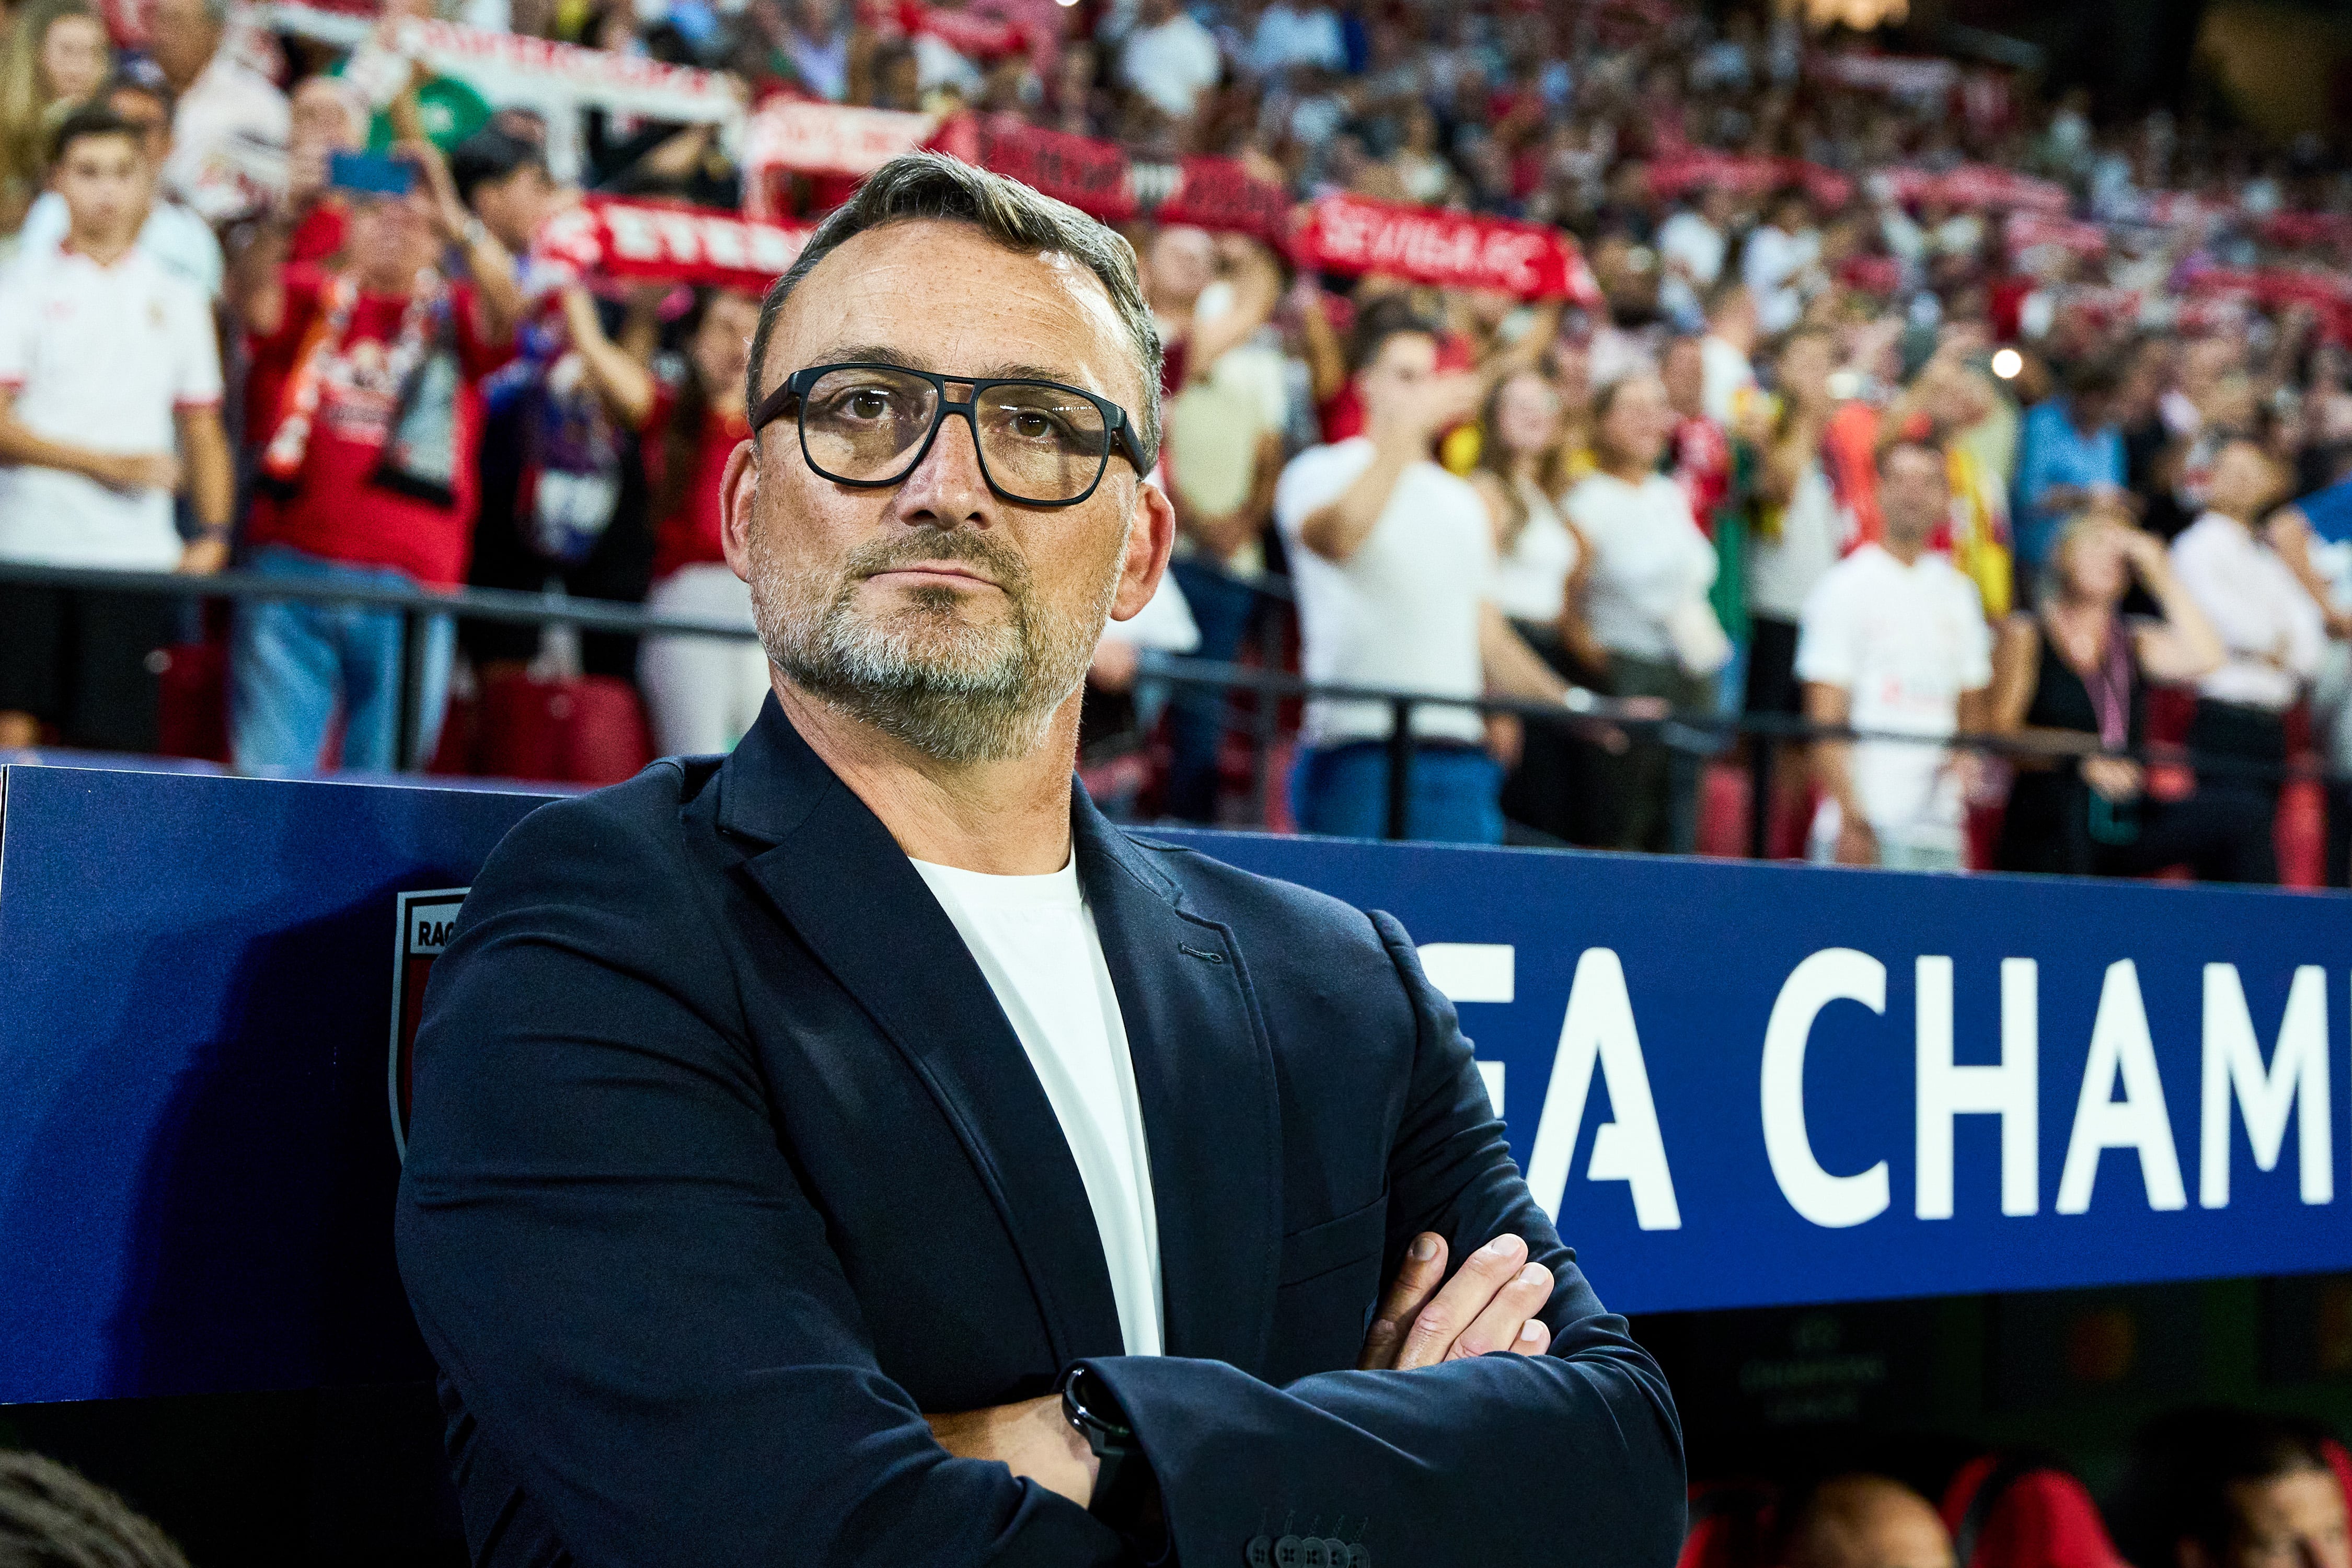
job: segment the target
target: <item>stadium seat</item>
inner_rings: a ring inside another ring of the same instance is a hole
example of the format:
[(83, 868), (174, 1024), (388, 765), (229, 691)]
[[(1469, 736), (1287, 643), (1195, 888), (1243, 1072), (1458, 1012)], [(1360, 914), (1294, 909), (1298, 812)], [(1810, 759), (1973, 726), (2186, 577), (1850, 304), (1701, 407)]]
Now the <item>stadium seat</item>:
[(1769, 1486), (1752, 1481), (1695, 1484), (1688, 1489), (1688, 1527), (1676, 1568), (1769, 1568), (1777, 1494)]
[(1959, 1568), (2127, 1568), (2086, 1489), (2074, 1477), (2043, 1458), (2025, 1455), (1997, 1453), (1982, 1456), (1963, 1467), (1945, 1490), (1940, 1511), (1953, 1536)]
[(543, 682), (520, 674), (490, 678), (482, 684), (472, 755), (467, 771), (488, 776), (597, 785), (625, 781), (653, 759), (649, 731), (633, 684), (614, 677), (593, 676)]

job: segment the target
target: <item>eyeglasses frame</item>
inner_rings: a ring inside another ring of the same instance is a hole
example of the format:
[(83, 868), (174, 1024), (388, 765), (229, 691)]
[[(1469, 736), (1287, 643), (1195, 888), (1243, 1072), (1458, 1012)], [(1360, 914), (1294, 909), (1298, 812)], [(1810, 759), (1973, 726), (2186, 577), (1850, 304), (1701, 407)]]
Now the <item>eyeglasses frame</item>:
[[(1114, 451), (1126, 458), (1139, 478), (1150, 475), (1152, 466), (1145, 458), (1131, 417), (1122, 406), (1086, 389), (1037, 377), (969, 377), (938, 374), (892, 363), (858, 361), (812, 365), (790, 374), (762, 399), (750, 424), (753, 437), (782, 416), (792, 403), (803, 398), (824, 374), (844, 370), (884, 371), (914, 377), (931, 384), (939, 399), (929, 428), (903, 468), (887, 479), (851, 479), (820, 468), (807, 450), (805, 426), (796, 412), (793, 421), (803, 457), (812, 471), (833, 482), (857, 489), (887, 489), (903, 483), (927, 458), (948, 416), (962, 414), (971, 433), (980, 470), (992, 493), (1006, 503), (1034, 509), (1059, 509), (1085, 503), (1098, 489)], [(1015, 495), (1000, 485), (992, 473), (977, 430), (976, 404), (988, 388), (1005, 384), (1042, 386), (1078, 395), (1094, 405), (1104, 418), (1109, 440), (1100, 458), (1097, 475), (1080, 494), (1063, 500), (1039, 500)], [(961, 402), (948, 397), (950, 384), (968, 385), (970, 395)]]

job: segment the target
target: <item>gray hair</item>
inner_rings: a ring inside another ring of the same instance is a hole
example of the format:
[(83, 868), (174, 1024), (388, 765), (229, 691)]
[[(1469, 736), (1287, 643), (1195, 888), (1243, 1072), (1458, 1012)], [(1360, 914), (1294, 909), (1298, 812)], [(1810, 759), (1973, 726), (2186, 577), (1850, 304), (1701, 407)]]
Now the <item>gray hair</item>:
[(763, 300), (747, 369), (746, 408), (758, 409), (761, 396), (761, 379), (775, 322), (790, 295), (826, 256), (857, 235), (899, 221), (931, 220), (968, 224), (1007, 250), (1027, 255), (1062, 254), (1084, 264), (1104, 286), (1132, 342), (1144, 395), (1142, 407), (1135, 412), (1139, 443), (1148, 457), (1156, 460), (1160, 432), (1161, 343), (1141, 289), (1135, 252), (1124, 237), (1079, 210), (1022, 184), (934, 152), (916, 152), (895, 157), (868, 176), (847, 203), (824, 218), (791, 268), (771, 286)]

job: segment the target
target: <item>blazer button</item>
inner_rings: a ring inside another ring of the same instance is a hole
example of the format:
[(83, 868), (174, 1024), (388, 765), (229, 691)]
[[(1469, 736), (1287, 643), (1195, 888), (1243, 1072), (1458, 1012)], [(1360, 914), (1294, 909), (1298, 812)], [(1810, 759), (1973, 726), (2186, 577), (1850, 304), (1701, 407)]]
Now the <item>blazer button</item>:
[(1350, 1545), (1337, 1538), (1326, 1538), (1325, 1544), (1328, 1568), (1351, 1568), (1352, 1561)]
[(1274, 1568), (1305, 1568), (1302, 1553), (1302, 1543), (1299, 1537), (1286, 1534), (1275, 1542), (1273, 1550)]
[(1352, 1545), (1349, 1549), (1349, 1568), (1371, 1568), (1371, 1555), (1368, 1545), (1360, 1542)]
[(1330, 1568), (1327, 1543), (1324, 1539), (1310, 1536), (1300, 1540), (1300, 1568)]
[(1244, 1550), (1245, 1560), (1250, 1568), (1272, 1568), (1274, 1542), (1270, 1536), (1262, 1533), (1252, 1538), (1246, 1544)]

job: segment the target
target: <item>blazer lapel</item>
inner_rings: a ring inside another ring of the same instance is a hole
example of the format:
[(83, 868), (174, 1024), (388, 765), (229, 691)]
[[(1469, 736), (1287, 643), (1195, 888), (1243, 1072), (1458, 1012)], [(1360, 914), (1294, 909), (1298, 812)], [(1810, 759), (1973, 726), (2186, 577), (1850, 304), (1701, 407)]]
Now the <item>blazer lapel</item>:
[(1264, 1364), (1279, 1266), (1281, 1190), (1279, 1100), (1271, 1057), (1238, 948), (1228, 928), (1181, 910), (1178, 884), (1076, 790), (1072, 818), (1080, 874), (1121, 1008), (1148, 1143), (1159, 1237), (1167, 1354), (1223, 1361), (1252, 1373)]
[(1096, 1221), (1065, 1135), (1018, 1038), (953, 924), (884, 826), (801, 739), (771, 696), (757, 724), (720, 771), (716, 815), (722, 831), (772, 846), (750, 856), (743, 868), (835, 978), (856, 999), (934, 1095), (956, 1130), (1021, 1256), (1059, 1361), (1121, 1353), (1123, 1342)]

